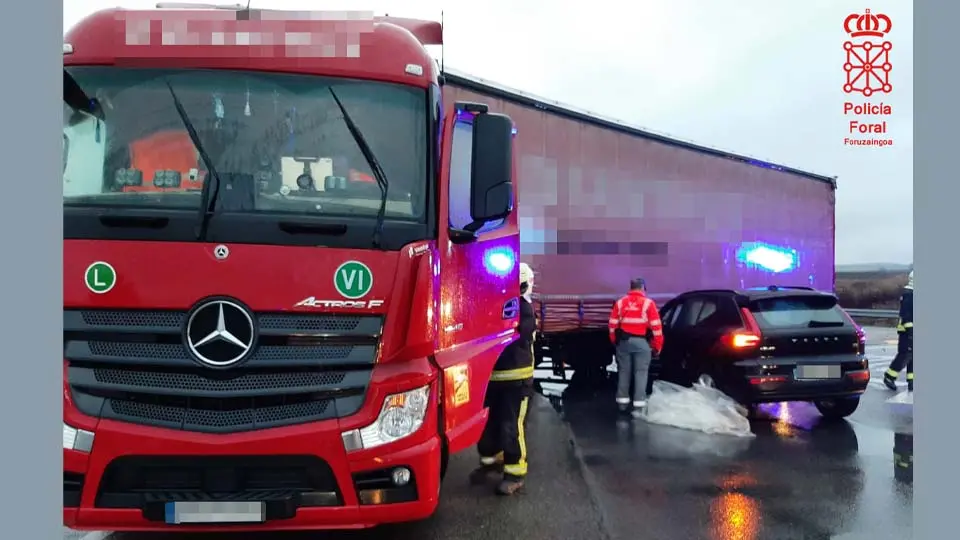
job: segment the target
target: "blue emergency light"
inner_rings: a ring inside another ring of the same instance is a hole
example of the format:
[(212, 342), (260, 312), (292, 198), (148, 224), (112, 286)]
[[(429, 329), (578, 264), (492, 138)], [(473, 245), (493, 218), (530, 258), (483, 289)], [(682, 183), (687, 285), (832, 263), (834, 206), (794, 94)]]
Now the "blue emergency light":
[(495, 247), (487, 250), (484, 254), (483, 260), (485, 269), (491, 274), (499, 276), (508, 276), (515, 266), (516, 259), (514, 251), (508, 247)]
[(798, 255), (796, 250), (758, 242), (742, 243), (737, 252), (737, 260), (745, 265), (775, 273), (787, 272), (795, 269), (798, 264)]

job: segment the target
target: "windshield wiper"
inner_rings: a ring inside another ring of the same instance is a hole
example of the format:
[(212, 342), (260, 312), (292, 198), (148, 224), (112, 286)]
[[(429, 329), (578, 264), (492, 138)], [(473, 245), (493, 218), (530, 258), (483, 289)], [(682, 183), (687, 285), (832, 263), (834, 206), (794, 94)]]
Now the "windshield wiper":
[(103, 121), (103, 112), (100, 107), (99, 101), (88, 96), (73, 77), (64, 68), (63, 73), (63, 101), (75, 111), (83, 112), (92, 116)]
[(385, 213), (387, 200), (388, 184), (384, 171), (365, 138), (343, 105), (332, 87), (327, 88), (342, 114), (345, 123), (371, 169), (381, 192), (381, 199), (373, 235), (373, 245), (377, 248), (382, 247), (381, 237), (385, 218)]
[(183, 106), (170, 83), (165, 81), (168, 88), (181, 121), (206, 168), (211, 181), (205, 181), (202, 186), (201, 195), (199, 223), (197, 230), (197, 240), (204, 241), (210, 219), (213, 214), (214, 207), (221, 183), (220, 178), (209, 156), (205, 150), (194, 126), (190, 120)]
[(812, 320), (806, 325), (810, 328), (818, 328), (835, 327), (839, 327), (844, 326), (845, 322), (835, 321), (822, 321)]

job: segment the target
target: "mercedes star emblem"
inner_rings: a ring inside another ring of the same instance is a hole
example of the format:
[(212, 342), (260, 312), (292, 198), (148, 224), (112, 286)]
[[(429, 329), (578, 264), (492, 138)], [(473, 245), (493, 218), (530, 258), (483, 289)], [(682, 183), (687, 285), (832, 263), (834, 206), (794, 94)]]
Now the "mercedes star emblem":
[(218, 260), (222, 260), (226, 259), (229, 255), (229, 248), (225, 245), (220, 244), (214, 248), (214, 255)]
[(204, 365), (211, 367), (227, 367), (242, 361), (252, 352), (256, 337), (256, 329), (253, 318), (249, 310), (236, 302), (225, 299), (211, 299), (197, 306), (189, 316), (185, 329), (185, 344), (194, 358)]

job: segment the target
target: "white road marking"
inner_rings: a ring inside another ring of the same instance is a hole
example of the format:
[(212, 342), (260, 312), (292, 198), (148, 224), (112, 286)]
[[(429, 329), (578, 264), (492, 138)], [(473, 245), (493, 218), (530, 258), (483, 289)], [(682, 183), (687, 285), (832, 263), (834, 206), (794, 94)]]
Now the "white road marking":
[(885, 401), (889, 404), (904, 405), (913, 405), (913, 392), (900, 392)]

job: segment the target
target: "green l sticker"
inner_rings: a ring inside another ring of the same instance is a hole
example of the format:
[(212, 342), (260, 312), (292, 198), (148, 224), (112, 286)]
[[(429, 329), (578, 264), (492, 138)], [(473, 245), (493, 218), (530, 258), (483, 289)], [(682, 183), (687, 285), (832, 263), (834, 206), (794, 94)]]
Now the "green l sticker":
[(373, 276), (372, 272), (368, 266), (358, 261), (347, 261), (342, 264), (335, 270), (334, 283), (337, 292), (343, 297), (351, 300), (355, 300), (363, 297), (369, 293), (373, 285)]
[(115, 286), (117, 276), (113, 267), (109, 264), (103, 261), (99, 261), (91, 264), (85, 271), (85, 284), (90, 291), (96, 294), (103, 294), (109, 291)]

